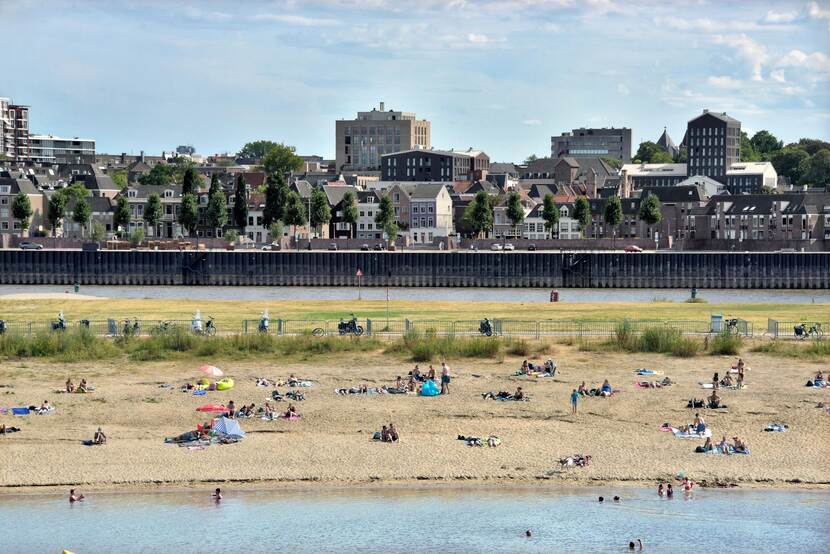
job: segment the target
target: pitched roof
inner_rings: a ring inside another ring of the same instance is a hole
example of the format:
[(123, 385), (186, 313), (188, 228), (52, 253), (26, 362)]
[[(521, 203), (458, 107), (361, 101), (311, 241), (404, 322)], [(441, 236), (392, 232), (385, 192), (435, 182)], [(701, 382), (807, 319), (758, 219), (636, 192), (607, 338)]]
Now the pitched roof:
[(425, 199), (436, 198), (445, 187), (444, 183), (418, 183), (410, 193), (410, 197), (414, 199)]
[(662, 203), (695, 202), (701, 202), (705, 200), (706, 196), (698, 185), (683, 185), (681, 186), (655, 187), (650, 187), (642, 189), (641, 194), (641, 198), (645, 198), (650, 194), (656, 195)]
[(518, 169), (515, 164), (511, 163), (495, 162), (491, 162), (488, 170), (490, 174), (497, 174), (502, 173), (510, 175), (518, 175)]
[(356, 195), (357, 190), (355, 187), (344, 185), (333, 185), (330, 184), (322, 186), (323, 190), (327, 196), (330, 205), (335, 206), (341, 203), (346, 193), (351, 192)]
[(671, 138), (668, 134), (665, 126), (663, 132), (658, 139), (656, 144), (660, 147), (665, 151), (677, 151), (677, 147)]
[(735, 123), (740, 124), (739, 121), (727, 115), (726, 112), (716, 112), (705, 109), (703, 113), (689, 120), (689, 123), (706, 116), (711, 116), (721, 120), (727, 123)]

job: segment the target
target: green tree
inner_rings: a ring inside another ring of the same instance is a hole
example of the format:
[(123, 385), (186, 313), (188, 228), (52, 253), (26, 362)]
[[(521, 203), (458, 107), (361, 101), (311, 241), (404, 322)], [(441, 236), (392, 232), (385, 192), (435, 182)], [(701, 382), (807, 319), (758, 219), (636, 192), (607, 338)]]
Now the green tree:
[(319, 188), (315, 188), (311, 194), (311, 207), (309, 217), (311, 226), (315, 228), (317, 236), (319, 236), (320, 228), (331, 220), (331, 212), (327, 196), (323, 190)]
[(688, 150), (686, 146), (679, 146), (677, 154), (673, 158), (673, 163), (684, 163), (684, 164), (688, 162)]
[(803, 162), (802, 175), (798, 184), (806, 184), (816, 186), (822, 186), (830, 183), (830, 150), (820, 150)]
[(172, 163), (169, 167), (170, 172), (173, 182), (179, 183), (184, 181), (184, 176), (189, 169), (195, 168), (195, 163), (189, 158), (185, 156), (178, 156), (173, 159)]
[(383, 229), (387, 236), (388, 243), (394, 243), (396, 240), (399, 232), (399, 228), (396, 222), (393, 221), (384, 227)]
[(91, 237), (92, 241), (97, 242), (102, 242), (106, 237), (106, 231), (104, 225), (99, 222), (93, 222), (91, 229)]
[(227, 211), (227, 200), (224, 192), (220, 184), (217, 174), (213, 174), (209, 191), (208, 202), (206, 214), (208, 225), (215, 229), (215, 236), (219, 236), (218, 230), (223, 228), (227, 223), (228, 216)]
[(560, 217), (560, 212), (554, 201), (552, 194), (546, 194), (543, 200), (542, 218), (544, 219), (546, 229), (552, 238), (555, 230), (558, 230), (558, 225)]
[(292, 225), (293, 227), (293, 234), (296, 234), (297, 227), (300, 226), (305, 225), (307, 221), (306, 214), (306, 210), (301, 198), (297, 192), (290, 191), (286, 205), (284, 220), (285, 224)]
[(482, 232), (486, 232), (492, 229), (494, 220), (491, 198), (483, 191), (479, 191), (471, 202), (465, 209), (462, 219), (462, 226), (475, 236), (480, 237)]
[(801, 138), (797, 144), (787, 146), (794, 146), (800, 148), (805, 151), (811, 156), (816, 154), (820, 150), (826, 149), (830, 149), (830, 143), (817, 139)]
[(622, 220), (622, 210), (620, 198), (616, 196), (610, 196), (606, 205), (604, 213), (604, 222), (612, 228), (612, 245), (614, 245), (616, 236), (617, 229)]
[(237, 154), (238, 157), (255, 159), (260, 160), (272, 149), (279, 144), (275, 142), (266, 140), (256, 140), (258, 141), (247, 142)]
[(635, 163), (641, 163), (645, 164), (654, 163), (672, 163), (673, 161), (672, 156), (660, 148), (657, 144), (652, 141), (643, 141), (639, 146), (634, 158)]
[(235, 188), (233, 214), (234, 223), (240, 228), (243, 235), (248, 222), (248, 203), (247, 184), (243, 175), (241, 173), (237, 179)]
[(268, 176), (265, 194), (265, 206), (263, 212), (263, 221), (265, 226), (270, 226), (272, 222), (279, 220), (285, 221), (284, 217), (287, 201), (290, 191), (281, 174), (273, 174)]
[(195, 194), (202, 185), (202, 178), (196, 171), (192, 165), (186, 168), (182, 176), (182, 195), (191, 194)]
[(86, 198), (76, 198), (72, 217), (73, 221), (79, 224), (81, 228), (81, 237), (85, 236), (86, 227), (89, 223), (92, 214), (90, 205)]
[(350, 225), (350, 237), (354, 239), (357, 222), (358, 214), (356, 198), (353, 192), (347, 191), (342, 198), (343, 214), (343, 221)]
[(52, 232), (52, 236), (55, 237), (57, 228), (62, 222), (65, 217), (66, 203), (66, 196), (59, 191), (53, 194), (50, 198), (47, 211), (47, 216)]
[(524, 163), (525, 165), (529, 165), (539, 159), (535, 154), (531, 154), (525, 159)]
[(662, 217), (661, 207), (661, 203), (659, 199), (656, 195), (649, 193), (647, 197), (640, 203), (639, 219), (646, 223), (650, 229), (661, 221)]
[(383, 195), (380, 199), (379, 209), (376, 213), (374, 221), (377, 229), (385, 229), (390, 224), (395, 222), (395, 216), (393, 203), (389, 195)]
[(15, 196), (12, 206), (12, 214), (14, 219), (20, 221), (21, 235), (22, 237), (23, 232), (29, 229), (33, 212), (28, 195), (21, 191)]
[(520, 196), (517, 192), (511, 192), (508, 197), (506, 214), (514, 229), (514, 236), (519, 237), (518, 226), (523, 222), (525, 215)]
[(189, 236), (195, 236), (198, 226), (199, 221), (198, 202), (195, 193), (189, 193), (183, 195), (178, 217), (178, 221), (183, 228), (187, 231)]
[(577, 221), (581, 235), (585, 238), (585, 231), (591, 223), (591, 213), (590, 204), (586, 197), (578, 197), (574, 205), (573, 218)]
[(145, 232), (143, 227), (136, 227), (130, 236), (130, 240), (132, 244), (136, 245), (140, 245), (144, 241), (145, 237)]
[(143, 185), (158, 186), (166, 186), (173, 182), (173, 170), (166, 164), (162, 163), (158, 163), (147, 173), (140, 176), (139, 175), (138, 182)]
[(153, 229), (153, 237), (158, 237), (158, 225), (161, 220), (163, 213), (160, 196), (156, 193), (150, 193), (143, 214), (143, 221)]
[(113, 215), (113, 223), (114, 227), (117, 232), (119, 237), (123, 235), (123, 230), (128, 230), (131, 217), (127, 197), (122, 194), (118, 197)]
[(791, 184), (796, 184), (801, 180), (802, 172), (805, 168), (803, 162), (809, 159), (810, 155), (803, 149), (797, 145), (789, 145), (781, 150), (774, 153), (771, 157), (771, 161), (778, 174), (787, 177)]
[(239, 234), (236, 230), (232, 229), (230, 229), (224, 234), (224, 238), (228, 241), (228, 243), (232, 244), (237, 242), (239, 235)]
[(128, 185), (128, 173), (126, 169), (120, 170), (114, 170), (109, 173), (109, 175), (119, 190), (124, 190)]
[(284, 234), (284, 223), (280, 220), (275, 220), (269, 227), (269, 234), (272, 241), (279, 241), (283, 238)]
[(275, 174), (283, 176), (290, 172), (297, 171), (303, 167), (303, 160), (295, 154), (295, 147), (278, 143), (271, 147), (262, 158), (262, 165), (265, 171), (270, 174)]
[(750, 139), (745, 131), (741, 131), (740, 156), (740, 160), (746, 162), (761, 161), (761, 157), (755, 150)]
[(605, 156), (599, 158), (614, 169), (620, 169), (624, 163), (622, 161), (616, 158)]
[(754, 134), (750, 141), (751, 144), (756, 153), (768, 160), (773, 153), (783, 148), (783, 142), (779, 140), (767, 130), (761, 130)]

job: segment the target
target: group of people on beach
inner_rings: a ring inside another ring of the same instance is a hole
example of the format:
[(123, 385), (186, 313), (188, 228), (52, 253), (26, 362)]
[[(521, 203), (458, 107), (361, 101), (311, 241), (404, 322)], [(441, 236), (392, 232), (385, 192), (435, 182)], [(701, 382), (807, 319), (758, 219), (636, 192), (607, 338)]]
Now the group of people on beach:
[[(408, 380), (405, 384), (399, 375), (397, 376), (395, 386), (398, 390), (419, 393), (422, 384), (428, 381), (436, 382), (436, 369), (430, 364), (427, 373), (422, 373), (418, 365), (416, 365), (408, 374)], [(446, 362), (441, 362), (440, 381), (440, 395), (450, 394), (449, 386), (451, 381), (450, 369)]]
[(89, 386), (85, 378), (82, 378), (79, 384), (75, 385), (72, 381), (71, 378), (67, 378), (65, 385), (65, 391), (68, 393), (84, 393), (89, 392)]
[(398, 442), (399, 436), (397, 429), (391, 421), (388, 425), (383, 425), (379, 434), (379, 440), (382, 442)]

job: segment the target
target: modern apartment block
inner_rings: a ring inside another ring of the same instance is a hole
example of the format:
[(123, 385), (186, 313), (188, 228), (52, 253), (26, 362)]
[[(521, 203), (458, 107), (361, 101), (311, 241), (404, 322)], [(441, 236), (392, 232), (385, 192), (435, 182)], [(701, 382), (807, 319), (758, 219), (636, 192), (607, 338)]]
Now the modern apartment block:
[(41, 163), (64, 164), (94, 163), (96, 155), (95, 150), (95, 139), (69, 138), (64, 138), (51, 135), (30, 135), (30, 161)]
[(688, 122), (685, 142), (688, 150), (688, 175), (703, 175), (725, 183), (727, 171), (731, 165), (740, 162), (740, 150), (741, 122), (724, 113), (720, 113), (704, 110), (702, 115), (696, 117)]
[(29, 131), (29, 106), (13, 104), (9, 98), (0, 98), (0, 154), (16, 162), (26, 161), (30, 160)]
[(615, 128), (584, 128), (574, 129), (570, 132), (564, 132), (560, 135), (551, 137), (551, 157), (555, 158), (572, 157), (610, 157), (630, 164), (632, 140), (630, 128)]
[(336, 121), (336, 170), (379, 170), (381, 163), (381, 157), (385, 154), (419, 148), (428, 150), (431, 146), (430, 121), (417, 119), (414, 113), (386, 110), (382, 101), (377, 109), (358, 113), (356, 119)]
[(486, 178), (490, 163), (489, 156), (482, 151), (470, 149), (465, 151), (449, 150), (450, 151), (414, 149), (383, 155), (381, 166), (381, 181), (415, 181), (424, 182), (439, 181), (443, 182), (480, 180)]

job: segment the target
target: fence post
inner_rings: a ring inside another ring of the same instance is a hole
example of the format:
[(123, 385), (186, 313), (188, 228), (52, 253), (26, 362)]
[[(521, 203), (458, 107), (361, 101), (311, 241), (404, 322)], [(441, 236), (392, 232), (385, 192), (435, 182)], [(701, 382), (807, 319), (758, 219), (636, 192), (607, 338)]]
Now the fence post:
[(28, 322), (28, 336), (31, 336), (32, 334), (32, 322)]
[(277, 319), (277, 334), (278, 336), (282, 336), (283, 332), (283, 320), (280, 318), (281, 319)]
[(368, 318), (367, 317), (366, 324), (366, 330), (367, 336), (371, 336), (372, 334), (372, 320)]
[(405, 323), (404, 328), (405, 333), (407, 333), (409, 332), (411, 327), (411, 323), (410, 320), (406, 319), (405, 318), (404, 323)]
[(540, 323), (541, 322), (537, 321), (535, 323), (535, 336), (536, 340), (540, 340)]
[(246, 335), (248, 334), (248, 322), (247, 320), (243, 320), (243, 334)]

